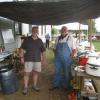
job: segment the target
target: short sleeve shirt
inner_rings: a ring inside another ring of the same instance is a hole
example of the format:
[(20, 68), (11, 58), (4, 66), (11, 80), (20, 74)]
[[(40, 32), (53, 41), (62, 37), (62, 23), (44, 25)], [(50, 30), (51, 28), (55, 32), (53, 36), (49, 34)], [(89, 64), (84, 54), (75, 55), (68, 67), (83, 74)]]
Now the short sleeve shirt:
[(25, 52), (24, 54), (24, 58), (26, 62), (27, 61), (40, 62), (41, 60), (41, 53), (45, 51), (45, 47), (41, 39), (39, 38), (38, 38), (34, 40), (33, 39), (31, 36), (26, 38), (25, 38), (21, 46), (22, 50), (23, 48)]

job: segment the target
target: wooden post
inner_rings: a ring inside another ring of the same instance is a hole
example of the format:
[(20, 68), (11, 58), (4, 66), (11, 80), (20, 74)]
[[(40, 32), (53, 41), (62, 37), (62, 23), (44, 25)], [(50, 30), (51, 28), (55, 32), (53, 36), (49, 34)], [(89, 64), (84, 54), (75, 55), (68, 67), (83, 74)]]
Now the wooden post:
[(92, 34), (91, 36), (92, 32), (92, 19), (89, 19), (88, 24), (88, 33), (89, 37), (90, 47), (92, 46), (92, 40), (91, 38)]

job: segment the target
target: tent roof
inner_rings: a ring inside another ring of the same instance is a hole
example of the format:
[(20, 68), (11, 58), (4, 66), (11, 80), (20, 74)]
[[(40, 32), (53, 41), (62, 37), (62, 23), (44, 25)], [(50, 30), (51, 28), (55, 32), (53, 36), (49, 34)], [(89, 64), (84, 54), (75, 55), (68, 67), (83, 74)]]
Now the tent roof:
[(8, 18), (16, 21), (30, 24), (43, 25), (57, 25), (64, 24), (66, 23), (79, 21), (91, 18), (96, 18), (100, 16), (100, 0), (51, 0), (51, 3), (50, 0), (42, 0), (42, 2), (28, 1), (29, 2), (25, 1), (9, 2), (1, 2), (0, 5), (0, 16)]

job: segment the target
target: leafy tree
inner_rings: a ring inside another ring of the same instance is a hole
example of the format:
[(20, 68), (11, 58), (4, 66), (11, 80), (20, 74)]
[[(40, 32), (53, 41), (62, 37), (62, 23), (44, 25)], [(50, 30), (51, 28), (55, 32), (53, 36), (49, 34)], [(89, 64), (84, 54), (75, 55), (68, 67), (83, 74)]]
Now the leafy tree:
[(89, 28), (88, 34), (90, 34), (90, 29), (91, 27), (91, 32), (92, 34), (96, 33), (95, 22), (95, 20), (93, 19), (89, 20), (91, 19), (80, 21), (80, 23), (88, 25), (88, 30)]
[(52, 35), (54, 35), (58, 33), (58, 30), (56, 28), (52, 28), (51, 31)]
[(93, 19), (89, 19), (88, 22), (88, 34), (95, 34), (96, 33), (95, 22)]

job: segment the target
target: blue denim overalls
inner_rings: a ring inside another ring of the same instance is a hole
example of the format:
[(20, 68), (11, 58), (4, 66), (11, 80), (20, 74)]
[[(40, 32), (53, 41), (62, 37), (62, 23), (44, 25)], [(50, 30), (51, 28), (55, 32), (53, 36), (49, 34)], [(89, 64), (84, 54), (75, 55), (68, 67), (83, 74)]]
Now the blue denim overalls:
[(56, 47), (55, 56), (55, 70), (54, 75), (53, 86), (56, 87), (60, 87), (62, 79), (61, 81), (62, 77), (61, 73), (62, 75), (61, 71), (63, 70), (64, 77), (63, 78), (63, 86), (66, 88), (68, 88), (70, 84), (70, 79), (71, 65), (72, 60), (71, 59), (70, 54), (71, 52), (69, 47), (67, 43), (67, 41), (63, 43), (59, 43), (59, 40)]

